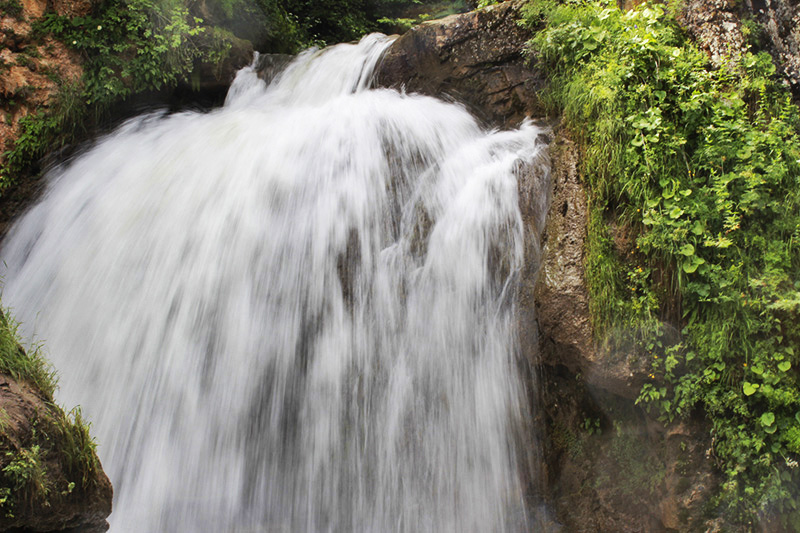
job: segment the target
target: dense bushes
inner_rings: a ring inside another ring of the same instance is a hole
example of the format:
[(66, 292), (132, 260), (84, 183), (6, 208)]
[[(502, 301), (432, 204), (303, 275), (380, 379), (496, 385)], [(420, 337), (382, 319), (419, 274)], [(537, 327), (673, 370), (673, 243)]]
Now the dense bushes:
[(749, 51), (715, 70), (661, 6), (642, 6), (626, 13), (613, 2), (573, 2), (558, 6), (535, 0), (528, 5), (528, 23), (545, 27), (531, 42), (531, 50), (552, 74), (549, 103), (562, 114), (585, 150), (584, 174), (590, 184), (590, 220), (587, 268), (596, 330), (606, 338), (609, 349), (633, 346), (638, 356), (650, 359), (652, 381), (643, 387), (639, 400), (668, 421), (702, 407), (712, 426), (714, 454), (726, 479), (719, 503), (732, 519), (750, 525), (761, 511), (776, 511), (788, 525), (798, 525), (798, 458), (800, 454), (800, 319), (800, 115), (777, 76), (769, 54)]

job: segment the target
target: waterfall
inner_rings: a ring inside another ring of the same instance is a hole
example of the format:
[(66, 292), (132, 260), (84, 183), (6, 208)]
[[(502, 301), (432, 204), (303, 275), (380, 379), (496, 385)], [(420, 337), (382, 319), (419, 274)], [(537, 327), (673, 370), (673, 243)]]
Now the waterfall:
[(112, 532), (520, 531), (530, 528), (517, 426), (529, 415), (515, 347), (515, 282), (523, 261), (523, 223), (518, 204), (517, 173), (545, 157), (540, 128), (528, 122), (515, 131), (485, 131), (462, 107), (431, 98), (370, 87), (371, 72), (390, 40), (375, 34), (361, 41), (303, 53), (265, 84), (252, 66), (239, 71), (223, 108), (205, 113), (152, 114), (131, 120), (49, 175), (46, 195), (17, 222), (3, 245), (4, 303), (21, 322), (26, 337), (41, 340), (60, 375), (59, 403), (80, 405), (93, 426), (101, 460), (115, 488)]

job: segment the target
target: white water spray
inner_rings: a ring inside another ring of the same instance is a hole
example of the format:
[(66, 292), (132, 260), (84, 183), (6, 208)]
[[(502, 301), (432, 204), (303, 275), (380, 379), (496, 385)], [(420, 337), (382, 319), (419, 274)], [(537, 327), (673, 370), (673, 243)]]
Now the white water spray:
[(60, 403), (82, 405), (93, 426), (102, 462), (115, 487), (114, 532), (353, 531), (510, 532), (526, 528), (524, 489), (512, 435), (524, 398), (514, 353), (513, 279), (523, 260), (523, 227), (517, 201), (515, 169), (540, 157), (539, 128), (526, 123), (518, 131), (486, 133), (461, 107), (424, 97), (367, 89), (373, 68), (388, 40), (372, 35), (359, 43), (301, 55), (267, 87), (249, 67), (239, 73), (224, 107), (213, 112), (142, 117), (129, 122), (72, 163), (51, 174), (47, 195), (18, 222), (2, 249), (7, 266), (4, 300), (29, 334), (43, 340), (61, 378)]

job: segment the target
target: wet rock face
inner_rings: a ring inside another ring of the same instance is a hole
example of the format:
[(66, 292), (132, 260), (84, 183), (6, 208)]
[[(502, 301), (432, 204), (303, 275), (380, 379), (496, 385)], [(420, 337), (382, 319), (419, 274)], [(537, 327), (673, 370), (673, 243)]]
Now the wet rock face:
[(542, 238), (542, 260), (538, 277), (530, 280), (523, 277), (523, 293), (533, 293), (532, 301), (537, 305), (535, 313), (540, 333), (537, 345), (532, 344), (523, 333), (522, 338), (523, 353), (534, 354), (538, 363), (553, 366), (562, 365), (590, 385), (630, 400), (635, 400), (647, 377), (647, 365), (634, 351), (617, 350), (613, 352), (602, 348), (594, 337), (591, 317), (589, 292), (584, 273), (588, 216), (587, 196), (579, 170), (580, 156), (577, 147), (564, 130), (557, 128), (550, 150), (553, 163), (552, 178), (552, 200)]
[[(554, 164), (552, 175), (552, 206), (546, 224), (542, 241), (543, 257), (538, 279), (533, 289), (539, 326), (542, 332), (541, 342), (544, 349), (540, 351), (545, 360), (539, 362), (547, 364), (564, 364), (576, 373), (595, 357), (589, 311), (589, 297), (583, 273), (587, 214), (586, 195), (578, 172), (579, 156), (575, 144), (560, 132), (551, 146), (551, 154)], [(531, 346), (523, 350), (528, 353), (536, 353), (536, 347)]]
[(565, 531), (585, 532), (608, 531), (631, 533), (713, 531), (714, 522), (723, 520), (708, 509), (708, 502), (721, 481), (706, 453), (712, 445), (702, 418), (686, 420), (666, 426), (650, 418), (632, 402), (588, 385), (563, 366), (543, 365), (542, 399), (538, 413), (543, 436), (544, 476), (548, 499)]
[[(706, 505), (720, 483), (706, 454), (711, 445), (702, 417), (665, 426), (634, 403), (647, 378), (648, 368), (637, 350), (620, 347), (609, 351), (592, 331), (589, 291), (584, 273), (588, 219), (587, 193), (580, 169), (580, 152), (567, 130), (556, 126), (550, 147), (551, 171), (551, 203), (541, 240), (541, 266), (537, 277), (522, 273), (519, 324), (522, 354), (537, 364), (541, 374), (536, 411), (543, 445), (545, 496), (568, 531), (614, 531), (625, 532), (706, 530)], [(524, 221), (529, 218), (522, 193), (520, 203)]]
[(536, 96), (544, 78), (525, 66), (522, 51), (531, 34), (528, 30), (519, 25), (521, 2), (511, 1), (474, 11), (423, 24), (405, 33), (389, 48), (376, 72), (376, 85), (453, 99), (466, 105), (474, 115), (490, 124), (509, 127), (517, 124), (527, 116), (541, 115), (541, 107)]

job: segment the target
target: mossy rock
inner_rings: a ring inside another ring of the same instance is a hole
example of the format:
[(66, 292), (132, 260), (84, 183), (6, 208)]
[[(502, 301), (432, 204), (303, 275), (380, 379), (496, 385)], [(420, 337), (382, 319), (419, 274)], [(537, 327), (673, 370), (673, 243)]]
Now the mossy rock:
[(27, 531), (56, 531), (78, 528), (82, 531), (104, 531), (109, 527), (105, 521), (112, 509), (112, 487), (101, 467), (88, 431), (77, 410), (67, 414), (33, 386), (0, 373), (0, 530), (22, 528)]

